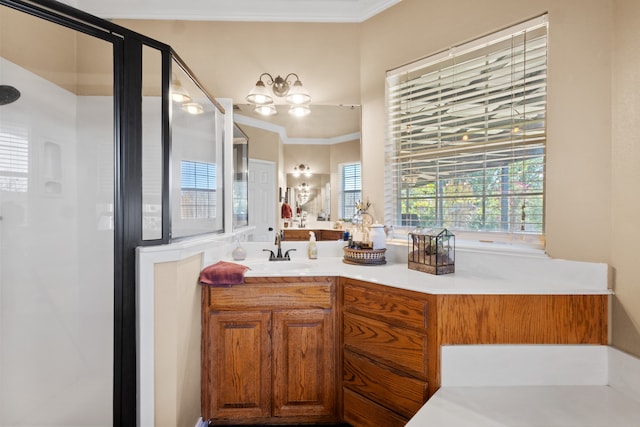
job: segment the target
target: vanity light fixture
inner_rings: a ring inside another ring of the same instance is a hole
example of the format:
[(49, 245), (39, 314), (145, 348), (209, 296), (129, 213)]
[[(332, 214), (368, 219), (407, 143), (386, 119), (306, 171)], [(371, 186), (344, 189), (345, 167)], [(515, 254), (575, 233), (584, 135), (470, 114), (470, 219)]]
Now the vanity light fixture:
[(186, 103), (191, 101), (191, 97), (186, 90), (182, 85), (179, 79), (174, 75), (173, 76), (171, 86), (171, 97), (174, 102), (179, 103)]
[(296, 106), (291, 106), (289, 109), (289, 114), (290, 114), (296, 117), (303, 117), (311, 113), (309, 106), (305, 105), (294, 105)]
[(254, 111), (259, 114), (265, 116), (269, 116), (277, 114), (277, 111), (274, 105), (270, 104), (271, 105), (257, 105), (254, 107)]
[(298, 188), (301, 193), (309, 193), (310, 187), (310, 185), (305, 182), (299, 184)]
[(201, 114), (204, 112), (203, 106), (200, 104), (196, 102), (188, 102), (190, 103), (185, 103), (182, 105), (182, 109), (186, 112), (190, 114), (196, 115)]
[(303, 174), (307, 177), (311, 177), (312, 175), (310, 166), (307, 164), (301, 164), (294, 166), (293, 171), (294, 178), (295, 177), (300, 177), (301, 174)]
[[(285, 99), (286, 103), (290, 105), (289, 113), (298, 117), (307, 116), (310, 112), (308, 105), (311, 101), (310, 93), (304, 88), (297, 74), (293, 73), (288, 73), (284, 79), (279, 75), (274, 78), (268, 73), (262, 73), (254, 88), (247, 95), (246, 100), (253, 105), (255, 112), (264, 115), (272, 115), (277, 112), (274, 105), (276, 97)], [(266, 85), (271, 85), (271, 92), (267, 89)], [(295, 81), (291, 83), (290, 78), (294, 77)], [(270, 106), (267, 108), (261, 108), (261, 107)]]

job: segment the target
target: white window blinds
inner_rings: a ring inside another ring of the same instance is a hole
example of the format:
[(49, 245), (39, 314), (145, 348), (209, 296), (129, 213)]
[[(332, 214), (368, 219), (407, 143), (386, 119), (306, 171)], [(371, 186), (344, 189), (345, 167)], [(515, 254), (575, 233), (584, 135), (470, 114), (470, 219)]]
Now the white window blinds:
[(348, 219), (350, 220), (356, 212), (356, 203), (362, 198), (361, 189), (361, 163), (346, 163), (340, 165), (340, 181), (341, 185), (340, 192), (340, 202), (339, 204), (340, 218)]
[(28, 188), (29, 156), (29, 147), (27, 131), (21, 127), (3, 123), (3, 127), (0, 130), (0, 191), (19, 192), (27, 192)]
[(387, 76), (388, 133), (387, 148), (387, 206), (393, 206), (391, 223), (402, 226), (445, 227), (458, 230), (544, 233), (544, 190), (547, 42), (546, 17), (542, 17), (389, 72)]
[(182, 160), (181, 163), (181, 219), (193, 219), (216, 218), (216, 210), (217, 165), (212, 163), (198, 162)]

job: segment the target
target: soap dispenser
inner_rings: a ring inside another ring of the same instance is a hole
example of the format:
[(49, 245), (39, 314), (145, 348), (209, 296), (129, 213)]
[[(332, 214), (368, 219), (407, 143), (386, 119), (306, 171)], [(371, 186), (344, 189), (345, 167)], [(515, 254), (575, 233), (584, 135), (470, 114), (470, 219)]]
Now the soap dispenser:
[(315, 233), (311, 231), (309, 232), (310, 236), (310, 239), (308, 245), (308, 255), (309, 259), (317, 259), (317, 247)]

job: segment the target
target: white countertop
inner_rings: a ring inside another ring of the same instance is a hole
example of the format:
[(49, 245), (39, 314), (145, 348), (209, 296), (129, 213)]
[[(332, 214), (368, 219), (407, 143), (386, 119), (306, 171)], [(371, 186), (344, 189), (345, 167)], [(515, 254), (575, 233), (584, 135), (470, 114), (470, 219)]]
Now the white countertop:
[(423, 427), (427, 426), (450, 427), (504, 427), (509, 426), (532, 427), (637, 427), (640, 423), (640, 402), (633, 400), (611, 387), (606, 386), (551, 386), (487, 387), (442, 387), (410, 421), (405, 427)]
[(406, 262), (406, 248), (388, 248), (388, 252), (401, 252), (389, 253), (387, 265), (353, 265), (344, 263), (341, 255), (342, 246), (328, 245), (322, 246), (318, 241), (320, 257), (314, 260), (306, 259), (306, 242), (283, 242), (283, 251), (295, 247), (296, 252), (291, 252), (291, 261), (267, 261), (268, 253), (248, 251), (248, 259), (236, 262), (253, 268), (245, 273), (247, 277), (275, 276), (339, 276), (372, 282), (409, 290), (435, 294), (609, 294), (608, 283), (608, 266), (604, 264), (557, 260), (542, 256), (492, 254), (460, 251), (456, 253), (455, 273), (435, 275), (409, 269)]
[(436, 426), (441, 427), (633, 427), (640, 425), (640, 360), (609, 346), (579, 345), (456, 345), (442, 347), (442, 386), (412, 418), (406, 427)]

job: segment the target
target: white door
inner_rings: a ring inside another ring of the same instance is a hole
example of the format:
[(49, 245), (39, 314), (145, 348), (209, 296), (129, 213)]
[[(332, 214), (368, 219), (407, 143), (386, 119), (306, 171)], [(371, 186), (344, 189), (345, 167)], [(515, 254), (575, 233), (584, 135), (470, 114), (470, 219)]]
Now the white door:
[(255, 227), (254, 231), (250, 240), (257, 241), (271, 242), (275, 240), (275, 231), (277, 227), (276, 208), (278, 203), (276, 193), (276, 166), (274, 162), (253, 159), (249, 159), (248, 192), (248, 203), (249, 225)]

